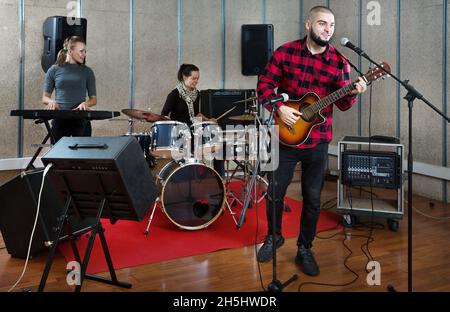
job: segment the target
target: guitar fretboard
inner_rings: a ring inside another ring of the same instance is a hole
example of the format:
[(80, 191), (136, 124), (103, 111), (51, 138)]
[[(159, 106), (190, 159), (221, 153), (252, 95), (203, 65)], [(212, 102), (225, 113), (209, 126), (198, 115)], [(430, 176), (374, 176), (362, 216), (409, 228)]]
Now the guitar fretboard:
[(349, 94), (354, 88), (354, 83), (351, 83), (351, 84), (336, 91), (323, 98), (311, 105), (301, 110), (301, 113), (307, 117), (308, 118), (312, 118), (313, 115), (317, 113), (324, 108), (334, 103), (345, 96)]

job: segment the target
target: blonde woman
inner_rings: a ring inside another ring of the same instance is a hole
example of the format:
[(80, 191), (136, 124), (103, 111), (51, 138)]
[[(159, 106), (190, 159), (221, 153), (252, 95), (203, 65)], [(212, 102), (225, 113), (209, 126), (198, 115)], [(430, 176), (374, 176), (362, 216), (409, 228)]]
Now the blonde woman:
[[(83, 38), (76, 36), (70, 36), (64, 41), (63, 48), (59, 51), (56, 62), (46, 73), (43, 92), (42, 101), (50, 110), (89, 110), (97, 103), (95, 77), (92, 69), (85, 65), (86, 51), (86, 45)], [(84, 120), (54, 119), (52, 122), (52, 130), (55, 140), (55, 144), (62, 136), (90, 136), (92, 132), (91, 125), (89, 120)], [(52, 99), (52, 92), (55, 91), (54, 99)]]

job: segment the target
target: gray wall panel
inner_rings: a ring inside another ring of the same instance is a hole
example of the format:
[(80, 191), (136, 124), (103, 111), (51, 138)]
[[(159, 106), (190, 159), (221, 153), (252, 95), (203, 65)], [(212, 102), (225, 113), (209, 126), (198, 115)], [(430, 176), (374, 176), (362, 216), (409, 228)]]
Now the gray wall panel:
[[(358, 58), (356, 54), (344, 47), (340, 45), (340, 37), (346, 37), (355, 44), (357, 44), (358, 34), (358, 16), (359, 12), (358, 7), (359, 0), (341, 0), (339, 1), (331, 1), (330, 6), (335, 14), (335, 23), (336, 21), (335, 33), (332, 42), (338, 50), (342, 52), (355, 66), (358, 66)], [(345, 135), (358, 135), (358, 113), (357, 104), (349, 110), (342, 112), (335, 107), (333, 117), (333, 134), (334, 138), (332, 144), (338, 145), (336, 143)], [(357, 74), (352, 68), (352, 79), (356, 79)]]
[[(222, 55), (221, 32), (222, 27), (221, 16), (221, 0), (183, 0), (183, 26), (182, 62), (196, 64), (200, 69), (200, 79), (198, 89), (217, 89), (221, 87), (222, 69)], [(176, 72), (174, 72), (172, 81), (175, 82), (176, 76)]]
[(266, 23), (274, 25), (274, 49), (287, 42), (300, 39), (300, 27), (305, 27), (299, 24), (300, 1), (296, 0), (287, 0), (283, 1), (267, 0), (267, 9)]
[(240, 0), (226, 0), (226, 64), (225, 87), (227, 89), (255, 89), (257, 80), (256, 76), (243, 76), (241, 73), (241, 24), (262, 24), (262, 1), (258, 0), (238, 1)]
[[(363, 36), (362, 49), (377, 62), (386, 61), (394, 72), (397, 66), (397, 61), (396, 52), (397, 48), (396, 44), (397, 38), (396, 24), (397, 18), (396, 1), (383, 1), (381, 5), (381, 25), (369, 25), (367, 22), (367, 1), (363, 1), (363, 26), (362, 30)], [(377, 134), (395, 136), (397, 119), (396, 113), (397, 109), (396, 104), (396, 93), (397, 83), (392, 79), (385, 79), (373, 83), (372, 100), (371, 135)], [(367, 92), (362, 96), (362, 135), (369, 136), (370, 87)], [(363, 60), (362, 72), (366, 73), (370, 65), (367, 60)], [(353, 53), (349, 49), (349, 53)]]
[[(167, 1), (163, 0), (153, 1), (140, 0), (135, 2), (135, 109), (151, 110), (159, 114), (163, 105), (167, 95), (174, 87), (176, 82), (177, 64), (177, 12), (178, 0), (173, 0)], [(137, 123), (134, 130), (138, 132), (148, 131), (148, 129), (151, 125), (147, 123), (143, 124)]]
[(18, 108), (19, 60), (19, 42), (18, 1), (14, 0), (0, 1), (0, 36), (4, 44), (0, 53), (2, 61), (0, 61), (0, 87), (0, 144), (2, 147), (0, 150), (0, 158), (7, 158), (16, 157), (17, 153), (18, 118), (9, 116), (11, 110)]
[[(402, 53), (401, 57), (402, 79), (410, 79), (412, 84), (428, 98), (438, 108), (442, 102), (442, 42), (438, 35), (432, 34), (442, 34), (442, 1), (437, 0), (424, 2), (416, 0), (402, 2), (402, 28), (409, 31), (402, 31)], [(413, 111), (413, 150), (414, 160), (440, 166), (442, 162), (442, 122), (439, 116), (421, 101), (416, 99)], [(443, 188), (433, 186), (432, 183), (420, 183), (420, 179), (414, 179), (414, 192), (419, 194), (428, 193), (439, 198)], [(408, 126), (408, 108), (405, 103), (401, 108), (402, 140), (405, 144), (407, 150)], [(405, 95), (403, 89), (401, 95)]]

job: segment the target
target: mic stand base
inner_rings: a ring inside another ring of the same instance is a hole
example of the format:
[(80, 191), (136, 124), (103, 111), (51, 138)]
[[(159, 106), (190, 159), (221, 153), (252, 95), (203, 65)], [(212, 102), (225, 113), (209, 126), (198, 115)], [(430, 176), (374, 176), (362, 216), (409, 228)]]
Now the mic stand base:
[(270, 292), (282, 292), (282, 290), (290, 284), (298, 279), (298, 275), (296, 274), (294, 274), (290, 279), (283, 284), (278, 280), (274, 280), (269, 284), (267, 289), (269, 293)]

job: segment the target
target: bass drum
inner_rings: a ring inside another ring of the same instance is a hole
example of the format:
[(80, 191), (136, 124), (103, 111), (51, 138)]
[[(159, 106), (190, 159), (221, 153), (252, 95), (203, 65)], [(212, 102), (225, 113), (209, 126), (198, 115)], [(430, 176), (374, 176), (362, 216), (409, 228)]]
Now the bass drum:
[(196, 230), (205, 228), (214, 222), (222, 212), (224, 207), (226, 194), (224, 185), (220, 176), (215, 170), (200, 163), (194, 163), (182, 164), (172, 161), (163, 168), (158, 176), (158, 183), (161, 189), (161, 203), (164, 211), (167, 216), (174, 224), (183, 229), (192, 230)]

